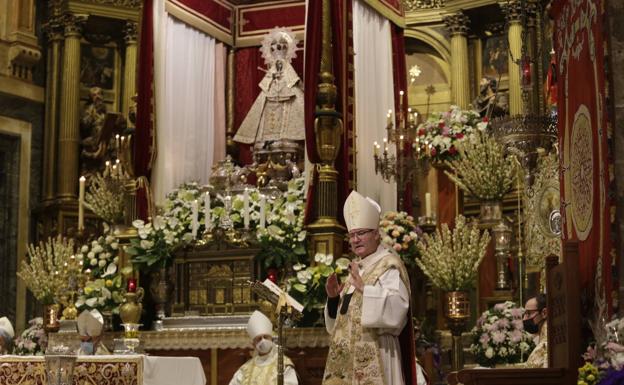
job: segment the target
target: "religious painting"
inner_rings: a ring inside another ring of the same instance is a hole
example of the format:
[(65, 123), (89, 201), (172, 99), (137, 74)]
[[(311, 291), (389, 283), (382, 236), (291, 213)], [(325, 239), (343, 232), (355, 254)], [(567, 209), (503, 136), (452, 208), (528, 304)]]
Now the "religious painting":
[(482, 55), (482, 76), (498, 79), (499, 76), (503, 76), (508, 74), (508, 54), (506, 36), (504, 35), (498, 35), (492, 36), (484, 40)]
[(112, 90), (114, 87), (115, 63), (115, 51), (114, 47), (100, 46), (95, 45), (81, 44), (81, 60), (80, 81), (82, 86), (87, 87), (98, 87), (104, 90)]

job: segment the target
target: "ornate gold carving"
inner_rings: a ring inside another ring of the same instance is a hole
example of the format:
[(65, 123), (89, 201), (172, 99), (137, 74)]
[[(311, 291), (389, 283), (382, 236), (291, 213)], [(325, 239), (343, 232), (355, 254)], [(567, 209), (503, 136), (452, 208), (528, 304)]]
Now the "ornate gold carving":
[[(78, 384), (125, 385), (139, 385), (143, 383), (143, 364), (141, 356), (134, 358), (117, 358), (105, 359), (79, 357), (74, 372), (74, 381)], [(0, 361), (0, 383), (6, 385), (46, 385), (45, 364), (44, 357), (23, 357), (5, 356)], [(76, 341), (78, 336), (74, 335)]]
[(132, 8), (140, 8), (143, 1), (139, 0), (82, 0), (82, 2), (87, 3), (106, 5), (118, 6)]
[(403, 5), (406, 11), (413, 11), (423, 9), (436, 9), (443, 8), (445, 4), (445, 0), (403, 0)]
[(517, 23), (521, 22), (523, 9), (523, 6), (520, 1), (507, 1), (507, 2), (499, 4), (505, 15), (507, 22), (512, 23)]
[(443, 20), (447, 29), (451, 35), (459, 34), (463, 35), (467, 34), (469, 28), (468, 26), (470, 22), (469, 18), (465, 14), (461, 12), (456, 13), (445, 16)]
[(575, 115), (572, 129), (570, 146), (571, 201), (572, 219), (579, 240), (582, 241), (586, 239), (591, 231), (593, 219), (593, 208), (592, 206), (594, 198), (593, 189), (593, 179), (594, 175), (593, 162), (593, 144), (591, 118), (590, 111), (583, 105), (581, 105)]
[(78, 38), (82, 33), (83, 27), (87, 20), (87, 17), (83, 15), (75, 15), (70, 13), (66, 13), (63, 17), (61, 22), (64, 28), (64, 33), (65, 37), (73, 36)]
[(135, 44), (137, 43), (138, 31), (138, 23), (129, 21), (125, 23), (124, 30), (123, 29), (124, 35), (124, 40), (126, 44), (126, 45)]
[(561, 241), (560, 237), (561, 227), (553, 221), (559, 212), (560, 202), (558, 155), (554, 151), (550, 154), (541, 156), (538, 160), (537, 170), (534, 182), (525, 196), (525, 238), (527, 265), (543, 271), (545, 267), (545, 258), (552, 254), (561, 256)]

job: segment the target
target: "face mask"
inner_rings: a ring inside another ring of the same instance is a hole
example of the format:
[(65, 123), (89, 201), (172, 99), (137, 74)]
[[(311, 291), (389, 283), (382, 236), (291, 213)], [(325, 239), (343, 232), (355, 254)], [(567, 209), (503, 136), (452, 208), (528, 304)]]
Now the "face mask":
[(533, 322), (533, 319), (526, 319), (524, 320), (523, 321), (523, 326), (525, 331), (531, 334), (535, 334), (538, 333), (539, 329), (539, 326)]
[(272, 340), (263, 339), (257, 343), (256, 346), (256, 350), (261, 354), (266, 354), (271, 351), (273, 344)]
[(85, 341), (86, 342), (81, 342), (81, 350), (87, 355), (93, 355), (94, 353), (94, 346), (93, 342)]

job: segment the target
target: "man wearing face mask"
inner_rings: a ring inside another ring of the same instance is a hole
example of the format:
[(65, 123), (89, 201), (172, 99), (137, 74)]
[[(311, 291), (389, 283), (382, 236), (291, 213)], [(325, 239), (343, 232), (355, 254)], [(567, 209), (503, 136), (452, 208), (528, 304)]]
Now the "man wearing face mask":
[(79, 332), (81, 343), (77, 355), (106, 355), (111, 353), (101, 342), (104, 320), (103, 322), (103, 317), (99, 311), (94, 309), (95, 310), (84, 310), (79, 316), (77, 320), (78, 334)]
[[(250, 318), (247, 325), (247, 331), (255, 350), (253, 356), (237, 370), (229, 384), (230, 385), (256, 385), (275, 384), (277, 381), (278, 365), (278, 349), (274, 344), (272, 340), (272, 332), (273, 326), (270, 320), (260, 311), (255, 311)], [(293, 363), (288, 357), (284, 356), (284, 385), (298, 385), (298, 381)]]
[(381, 207), (373, 200), (353, 191), (346, 200), (343, 210), (351, 249), (355, 257), (349, 266), (349, 276), (345, 284), (340, 284), (335, 274), (329, 277), (325, 287), (328, 297), (325, 309), (325, 322), (331, 341), (322, 385), (370, 384), (375, 385), (411, 385), (417, 383), (414, 348), (413, 329), (411, 324), (409, 282), (406, 268), (398, 255), (380, 244), (379, 221)]
[(547, 329), (547, 315), (546, 298), (545, 294), (541, 293), (536, 296), (528, 300), (525, 305), (525, 312), (523, 319), (524, 330), (531, 334), (535, 335), (534, 339), (536, 346), (529, 356), (526, 362), (526, 367), (537, 368), (548, 368)]

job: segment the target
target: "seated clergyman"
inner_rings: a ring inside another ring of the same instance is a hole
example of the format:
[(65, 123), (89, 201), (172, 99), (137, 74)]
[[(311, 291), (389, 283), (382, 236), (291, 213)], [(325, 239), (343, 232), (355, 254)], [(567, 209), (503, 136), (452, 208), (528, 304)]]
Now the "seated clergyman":
[(84, 310), (79, 316), (77, 320), (78, 334), (79, 332), (81, 343), (77, 355), (103, 355), (110, 354), (109, 350), (104, 345), (101, 341), (104, 322), (103, 317), (99, 311), (94, 309), (95, 310)]
[[(271, 321), (260, 311), (255, 311), (251, 316), (248, 322), (247, 331), (255, 350), (253, 356), (237, 370), (229, 384), (230, 385), (258, 385), (273, 384), (277, 383), (278, 365), (278, 349), (274, 344), (272, 338), (272, 332), (273, 326)], [(298, 381), (293, 363), (288, 357), (284, 356), (284, 385), (297, 385)]]

